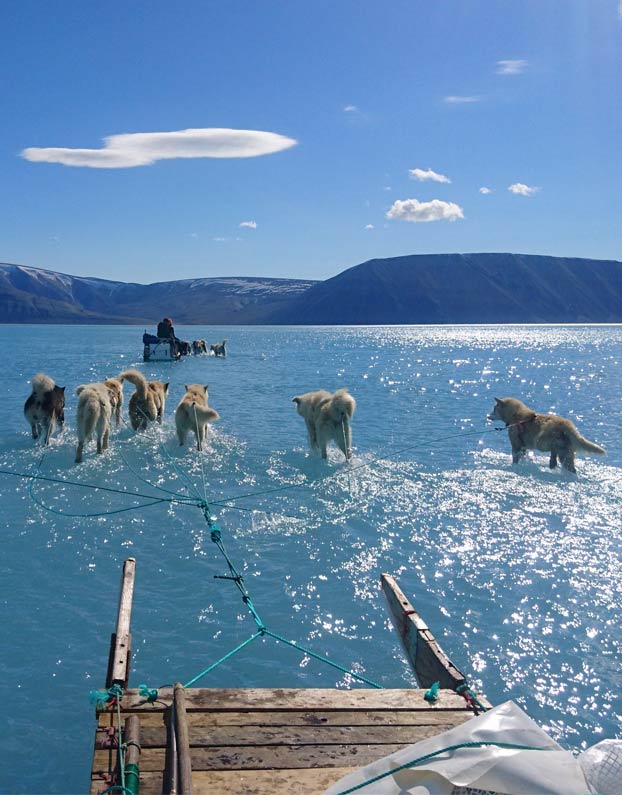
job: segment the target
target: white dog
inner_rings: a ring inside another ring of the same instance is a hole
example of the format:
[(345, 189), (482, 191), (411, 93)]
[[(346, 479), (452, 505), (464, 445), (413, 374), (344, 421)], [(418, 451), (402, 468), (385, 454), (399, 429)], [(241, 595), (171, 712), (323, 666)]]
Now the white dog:
[(78, 386), (76, 390), (78, 397), (77, 420), (78, 443), (75, 462), (80, 463), (82, 459), (84, 445), (96, 432), (97, 452), (101, 453), (108, 448), (111, 416), (115, 413), (117, 426), (119, 424), (123, 397), (123, 383), (116, 378), (110, 378), (101, 383), (95, 383)]
[(177, 407), (175, 413), (176, 428), (180, 446), (184, 444), (187, 433), (193, 431), (197, 440), (197, 448), (200, 452), (205, 437), (207, 424), (220, 419), (218, 412), (208, 406), (208, 385), (191, 384), (185, 386), (186, 392)]
[(332, 394), (324, 390), (319, 390), (294, 397), (293, 401), (297, 407), (297, 411), (305, 420), (310, 446), (313, 451), (319, 450), (323, 459), (327, 459), (327, 446), (329, 441), (333, 439), (348, 461), (351, 457), (351, 429), (350, 422), (356, 408), (356, 402), (346, 389), (341, 389)]
[(134, 369), (129, 369), (122, 372), (118, 377), (120, 381), (128, 380), (136, 387), (136, 391), (131, 395), (129, 406), (129, 415), (131, 424), (134, 430), (145, 430), (149, 421), (161, 423), (163, 416), (169, 384), (158, 381), (148, 382), (142, 373)]

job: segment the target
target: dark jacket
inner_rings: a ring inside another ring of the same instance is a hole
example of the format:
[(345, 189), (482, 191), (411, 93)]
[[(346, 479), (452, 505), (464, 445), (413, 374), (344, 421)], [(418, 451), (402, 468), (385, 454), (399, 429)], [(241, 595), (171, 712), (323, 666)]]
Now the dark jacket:
[(169, 338), (174, 339), (175, 335), (173, 326), (163, 320), (158, 324), (157, 331), (157, 337), (160, 338), (165, 339)]

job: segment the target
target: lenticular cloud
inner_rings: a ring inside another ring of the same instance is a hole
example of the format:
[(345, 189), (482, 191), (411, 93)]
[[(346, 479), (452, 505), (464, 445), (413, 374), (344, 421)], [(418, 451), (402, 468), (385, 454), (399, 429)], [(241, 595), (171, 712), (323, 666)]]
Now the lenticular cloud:
[(33, 162), (60, 163), (64, 165), (97, 168), (125, 168), (148, 165), (162, 159), (191, 158), (241, 158), (254, 157), (274, 153), (296, 145), (296, 140), (272, 132), (213, 128), (201, 128), (169, 132), (122, 134), (104, 138), (105, 146), (100, 149), (44, 148), (31, 147), (21, 151), (22, 157)]

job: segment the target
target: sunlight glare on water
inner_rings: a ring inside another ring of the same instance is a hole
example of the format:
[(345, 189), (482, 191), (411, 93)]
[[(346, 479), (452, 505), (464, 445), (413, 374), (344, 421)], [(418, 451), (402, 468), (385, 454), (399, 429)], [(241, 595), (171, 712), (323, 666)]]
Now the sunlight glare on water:
[[(134, 605), (132, 685), (187, 681), (250, 635), (255, 628), (233, 584), (212, 577), (228, 573), (200, 511), (195, 506), (163, 503), (122, 513), (84, 518), (63, 515), (104, 513), (149, 502), (129, 495), (201, 494), (205, 478), (227, 551), (243, 574), (257, 610), (270, 629), (388, 687), (415, 685), (379, 592), (380, 573), (394, 574), (459, 668), (495, 704), (511, 697), (566, 747), (579, 748), (619, 733), (621, 624), (620, 519), (622, 515), (620, 365), (622, 328), (614, 326), (565, 327), (179, 328), (182, 338), (228, 339), (229, 358), (189, 357), (177, 364), (141, 364), (141, 329), (124, 327), (5, 327), (0, 328), (4, 349), (15, 351), (1, 408), (0, 468), (126, 490), (128, 495), (20, 479), (2, 475), (2, 624), (10, 651), (1, 658), (8, 723), (0, 792), (86, 791), (94, 732), (88, 690), (103, 687), (110, 634), (114, 630), (121, 564), (129, 555), (138, 558)], [(98, 457), (90, 445), (81, 466), (74, 465), (76, 385), (119, 373), (129, 365), (171, 383), (164, 425), (136, 436), (126, 424), (113, 433), (110, 451)], [(607, 448), (607, 459), (579, 457), (577, 476), (549, 469), (546, 454), (536, 453), (513, 467), (507, 435), (485, 420), (496, 397), (515, 396), (537, 410), (570, 416), (585, 436)], [(359, 687), (350, 677), (266, 638), (256, 642), (200, 683), (209, 686)], [(326, 463), (308, 454), (304, 425), (291, 397), (315, 389), (348, 386), (359, 404), (353, 423), (354, 457), (349, 468), (335, 448)], [(67, 388), (67, 430), (46, 452), (34, 445), (22, 413), (30, 377), (42, 369)], [(191, 444), (180, 450), (175, 435), (173, 410), (188, 382), (209, 384), (210, 404), (221, 413), (200, 460)], [(73, 768), (65, 766), (67, 748), (72, 747)], [(25, 750), (38, 747), (36, 766)]]

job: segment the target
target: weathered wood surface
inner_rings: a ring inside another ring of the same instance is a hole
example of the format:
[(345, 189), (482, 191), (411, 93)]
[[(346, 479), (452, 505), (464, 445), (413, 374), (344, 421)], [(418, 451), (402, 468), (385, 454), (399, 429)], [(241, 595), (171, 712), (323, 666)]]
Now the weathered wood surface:
[[(424, 700), (425, 689), (379, 689), (363, 688), (352, 690), (340, 690), (309, 688), (261, 688), (221, 689), (197, 688), (186, 690), (186, 708), (188, 712), (202, 710), (217, 712), (222, 711), (267, 710), (273, 713), (278, 705), (278, 711), (366, 709), (398, 711), (403, 710), (464, 710), (465, 703), (462, 697), (448, 690), (441, 691), (438, 701), (431, 705)], [(123, 699), (124, 711), (151, 712), (161, 710), (163, 705), (168, 706), (173, 700), (173, 688), (161, 688), (158, 692), (158, 703), (150, 704), (134, 689), (127, 690)]]
[[(472, 718), (462, 698), (449, 690), (441, 691), (438, 702), (430, 706), (423, 698), (424, 690), (390, 690), (358, 689), (349, 691), (316, 689), (205, 689), (184, 691), (194, 795), (217, 793), (221, 795), (274, 795), (285, 794), (318, 795), (352, 768), (360, 767), (420, 740), (434, 736)], [(122, 701), (124, 714), (140, 715), (142, 744), (141, 765), (141, 794), (161, 793), (167, 752), (166, 716), (173, 697), (172, 688), (160, 690), (157, 703), (149, 704), (134, 690), (127, 691)], [(98, 716), (99, 726), (94, 757), (92, 793), (101, 792), (105, 774), (114, 762), (116, 751), (102, 748), (115, 721), (115, 712), (103, 711)], [(177, 793), (183, 791), (178, 779)]]
[[(331, 768), (308, 770), (300, 769), (264, 770), (200, 771), (193, 771), (193, 787), (194, 795), (288, 795), (317, 795), (346, 775), (354, 771), (356, 767)], [(141, 775), (140, 795), (162, 795), (162, 774), (154, 772), (148, 772)]]
[(440, 646), (426, 624), (402, 591), (393, 577), (387, 574), (381, 574), (381, 583), (393, 622), (402, 642), (408, 659), (413, 669), (418, 682), (422, 687), (429, 688), (434, 682), (439, 681), (441, 688), (454, 689), (466, 681), (464, 675), (451, 661)]
[(121, 684), (124, 688), (128, 684), (131, 656), (131, 639), (130, 626), (136, 566), (135, 558), (128, 558), (125, 562), (123, 567), (117, 618), (116, 632), (112, 634), (111, 642), (106, 687), (110, 687), (114, 684)]
[[(313, 711), (266, 711), (268, 710), (215, 712), (201, 711), (187, 712), (188, 727), (219, 727), (328, 726), (394, 726), (430, 724), (445, 724), (448, 719), (445, 710), (428, 710), (424, 716), (421, 710), (353, 710)], [(160, 710), (148, 712), (140, 711), (141, 727), (145, 729), (166, 727), (166, 713)], [(114, 725), (115, 713), (109, 711), (99, 713), (99, 726), (105, 729), (110, 726)], [(462, 701), (464, 720), (471, 718), (471, 713), (466, 710)]]

